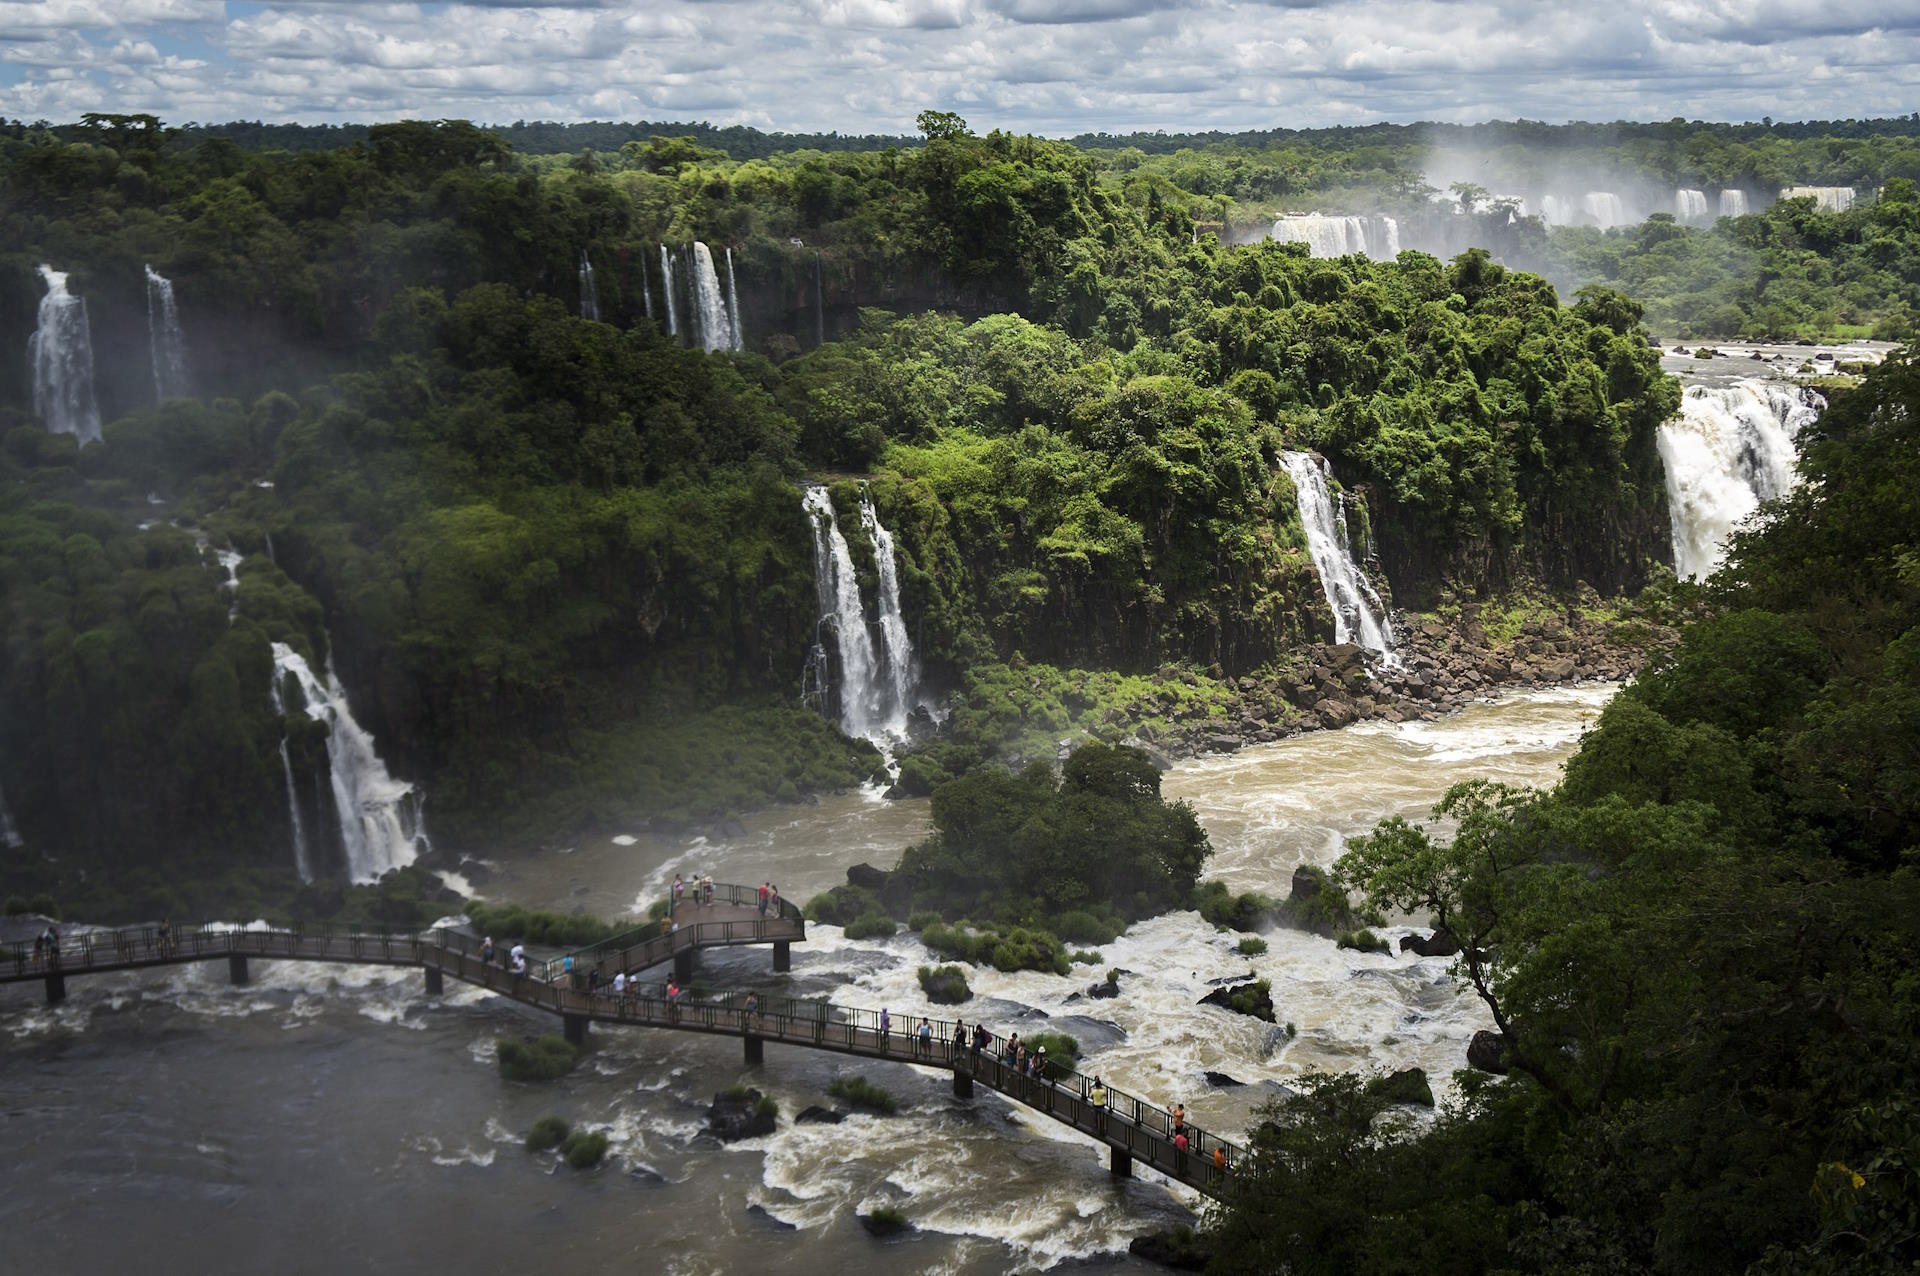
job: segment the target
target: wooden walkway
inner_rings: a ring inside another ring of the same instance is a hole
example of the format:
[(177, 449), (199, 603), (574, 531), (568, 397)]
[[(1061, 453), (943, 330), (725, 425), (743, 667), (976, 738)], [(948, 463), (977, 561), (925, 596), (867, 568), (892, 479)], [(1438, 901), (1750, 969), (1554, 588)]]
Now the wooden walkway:
[[(1218, 1197), (1244, 1150), (1188, 1123), (1188, 1150), (1176, 1149), (1170, 1112), (1110, 1086), (1104, 1111), (1090, 1103), (1091, 1077), (1055, 1064), (1048, 1079), (1019, 1075), (1006, 1057), (1006, 1040), (996, 1034), (981, 1051), (953, 1043), (957, 1020), (896, 1015), (882, 1034), (879, 1012), (805, 999), (761, 997), (742, 989), (669, 999), (663, 986), (633, 987), (616, 997), (607, 986), (588, 991), (589, 971), (633, 971), (674, 958), (678, 969), (700, 948), (804, 940), (804, 919), (789, 904), (779, 917), (737, 916), (743, 905), (718, 899), (702, 916), (683, 903), (680, 927), (661, 935), (658, 924), (575, 952), (570, 976), (563, 957), (531, 964), (527, 973), (517, 975), (498, 962), (509, 945), (499, 944), (494, 962), (483, 960), (480, 940), (449, 928), (397, 933), (308, 927), (267, 928), (185, 927), (164, 935), (154, 926), (62, 936), (57, 953), (26, 943), (0, 947), (0, 984), (44, 979), (49, 1001), (63, 999), (66, 978), (226, 958), (233, 982), (246, 983), (251, 958), (423, 967), (429, 994), (442, 993), (446, 975), (559, 1016), (568, 1040), (583, 1043), (590, 1022), (742, 1038), (747, 1063), (761, 1063), (767, 1042), (950, 1070), (956, 1097), (969, 1097), (980, 1083), (1109, 1147), (1111, 1171), (1128, 1176), (1136, 1159), (1204, 1194)], [(1214, 1149), (1224, 1150), (1229, 1168), (1224, 1173), (1215, 1167)], [(923, 1046), (917, 1034), (925, 1021), (932, 1039)]]

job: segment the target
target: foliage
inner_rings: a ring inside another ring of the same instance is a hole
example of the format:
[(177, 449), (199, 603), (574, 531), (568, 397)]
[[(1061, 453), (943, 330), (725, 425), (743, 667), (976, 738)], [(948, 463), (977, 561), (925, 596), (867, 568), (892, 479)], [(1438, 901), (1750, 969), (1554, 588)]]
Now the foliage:
[(1247, 935), (1240, 938), (1236, 946), (1236, 951), (1242, 956), (1257, 956), (1265, 954), (1268, 950), (1268, 942), (1263, 938), (1256, 935)]
[(917, 972), (918, 981), (923, 992), (932, 1003), (946, 1005), (961, 1004), (971, 999), (973, 995), (966, 978), (966, 973), (960, 966), (947, 964), (934, 967), (920, 966)]
[(1222, 882), (1216, 880), (1199, 883), (1193, 891), (1190, 904), (1207, 921), (1222, 930), (1250, 930), (1260, 925), (1280, 907), (1270, 898), (1258, 892), (1234, 893)]
[(631, 923), (611, 923), (582, 915), (566, 915), (508, 904), (490, 904), (476, 901), (467, 905), (465, 911), (472, 929), (482, 934), (509, 937), (533, 944), (573, 947), (592, 945), (632, 928)]
[(1337, 947), (1367, 952), (1391, 953), (1390, 945), (1371, 931), (1366, 929), (1341, 933), (1337, 938)]
[(1046, 1067), (1049, 1076), (1057, 1079), (1070, 1072), (1080, 1059), (1080, 1048), (1077, 1039), (1067, 1034), (1055, 1032), (1041, 1032), (1028, 1035), (1023, 1040), (1030, 1053), (1036, 1053), (1043, 1048), (1046, 1052)]
[(578, 1131), (569, 1135), (561, 1147), (561, 1152), (568, 1165), (575, 1170), (584, 1170), (596, 1166), (603, 1160), (609, 1144), (608, 1135), (599, 1131)]
[(892, 937), (898, 929), (894, 919), (881, 912), (867, 912), (857, 917), (846, 925), (844, 932), (847, 938), (857, 940)]
[(545, 1034), (540, 1037), (522, 1041), (503, 1037), (496, 1042), (497, 1063), (502, 1077), (513, 1082), (536, 1082), (556, 1079), (572, 1071), (579, 1061), (580, 1052), (562, 1037), (555, 1034)]
[(854, 1108), (891, 1116), (897, 1112), (898, 1104), (894, 1097), (885, 1089), (859, 1076), (840, 1076), (830, 1084), (828, 1091), (830, 1095), (847, 1103)]
[(566, 1121), (556, 1116), (549, 1115), (538, 1119), (530, 1129), (523, 1144), (529, 1152), (540, 1152), (559, 1147), (569, 1139), (570, 1127)]
[(1271, 980), (1262, 979), (1234, 987), (1230, 996), (1231, 1008), (1234, 1012), (1274, 1022), (1275, 1018), (1271, 1001)]

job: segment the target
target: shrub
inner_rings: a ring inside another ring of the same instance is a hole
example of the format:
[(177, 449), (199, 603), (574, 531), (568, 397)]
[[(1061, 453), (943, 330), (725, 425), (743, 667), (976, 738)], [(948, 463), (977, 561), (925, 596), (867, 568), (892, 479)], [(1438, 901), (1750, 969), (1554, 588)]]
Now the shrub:
[(846, 938), (857, 940), (891, 937), (897, 932), (897, 925), (892, 918), (881, 912), (869, 912), (863, 914), (846, 924), (844, 931)]
[(869, 892), (849, 884), (840, 886), (814, 896), (806, 905), (803, 913), (808, 919), (831, 925), (849, 926), (857, 920), (868, 914), (886, 917), (886, 911), (879, 900)]
[(1271, 997), (1271, 981), (1263, 979), (1235, 988), (1230, 996), (1231, 1007), (1235, 1012), (1260, 1018), (1272, 1023), (1274, 1019)]
[(1232, 893), (1224, 883), (1215, 880), (1202, 883), (1195, 888), (1191, 900), (1192, 906), (1209, 922), (1219, 928), (1245, 931), (1254, 929), (1278, 907), (1272, 899), (1258, 892)]
[(526, 909), (517, 905), (493, 905), (471, 901), (464, 910), (476, 931), (498, 937), (513, 936), (531, 943), (561, 946), (581, 946), (596, 943), (635, 927), (631, 922), (612, 923), (585, 916), (570, 916), (552, 912)]
[(1338, 937), (1337, 944), (1339, 948), (1371, 952), (1390, 953), (1391, 949), (1389, 944), (1366, 929), (1344, 932)]
[(1097, 965), (1102, 959), (1102, 955), (1098, 950), (1075, 950), (1070, 957), (1071, 962), (1076, 965)]
[(916, 910), (910, 916), (907, 924), (910, 930), (917, 932), (923, 931), (928, 927), (940, 922), (940, 915), (932, 910)]
[(552, 1080), (570, 1073), (579, 1061), (579, 1050), (556, 1034), (547, 1034), (535, 1039), (518, 1041), (504, 1037), (497, 1042), (497, 1060), (501, 1075), (509, 1081), (526, 1082)]
[(878, 1206), (859, 1218), (862, 1226), (871, 1236), (880, 1237), (892, 1235), (908, 1230), (911, 1226), (905, 1214), (894, 1206)]
[(770, 1096), (763, 1095), (755, 1106), (755, 1113), (760, 1116), (777, 1119), (779, 1111), (777, 1101)]
[(971, 999), (972, 993), (963, 970), (958, 966), (949, 964), (936, 967), (920, 966), (917, 973), (921, 988), (930, 1001), (936, 1004), (949, 1005), (961, 1004)]
[(525, 1148), (531, 1152), (539, 1152), (558, 1147), (568, 1139), (570, 1128), (566, 1121), (555, 1116), (545, 1116), (534, 1123), (525, 1139)]
[(1101, 916), (1085, 910), (1075, 910), (1050, 918), (1049, 925), (1052, 931), (1062, 939), (1069, 942), (1096, 945), (1110, 943), (1124, 931), (1124, 924), (1116, 919)]
[(843, 1076), (834, 1080), (827, 1091), (830, 1095), (845, 1102), (854, 1108), (892, 1116), (897, 1111), (898, 1105), (894, 1097), (885, 1089), (857, 1076), (851, 1077)]
[(579, 1170), (587, 1169), (599, 1164), (604, 1157), (608, 1146), (608, 1138), (604, 1132), (577, 1132), (568, 1137), (561, 1149), (562, 1154), (570, 1167)]
[(1245, 956), (1256, 956), (1264, 954), (1268, 951), (1268, 943), (1264, 938), (1257, 936), (1242, 936), (1236, 946), (1239, 954)]
[(1017, 928), (1005, 934), (994, 944), (990, 961), (998, 971), (1011, 972), (1026, 969), (1051, 972), (1061, 975), (1069, 973), (1071, 967), (1066, 954), (1058, 940), (1046, 932)]
[(1077, 1039), (1067, 1034), (1054, 1032), (1034, 1033), (1024, 1039), (1030, 1051), (1036, 1051), (1044, 1047), (1047, 1053), (1047, 1069), (1049, 1075), (1057, 1078), (1069, 1072), (1081, 1057)]

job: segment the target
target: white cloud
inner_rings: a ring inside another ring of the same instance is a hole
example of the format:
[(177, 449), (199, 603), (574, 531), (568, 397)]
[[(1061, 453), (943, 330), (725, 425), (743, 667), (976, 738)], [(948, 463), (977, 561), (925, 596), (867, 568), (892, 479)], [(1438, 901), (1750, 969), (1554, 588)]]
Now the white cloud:
[(1920, 6), (1876, 0), (1350, 0), (494, 0), (433, 4), (291, 0), (233, 15), (217, 0), (0, 0), (0, 115), (62, 119), (90, 110), (148, 110), (169, 119), (290, 118), (311, 121), (461, 116), (482, 120), (635, 118), (702, 119), (783, 129), (906, 132), (922, 107), (958, 109), (976, 126), (1044, 132), (1235, 129), (1421, 119), (1820, 118), (1906, 113), (1920, 94)]

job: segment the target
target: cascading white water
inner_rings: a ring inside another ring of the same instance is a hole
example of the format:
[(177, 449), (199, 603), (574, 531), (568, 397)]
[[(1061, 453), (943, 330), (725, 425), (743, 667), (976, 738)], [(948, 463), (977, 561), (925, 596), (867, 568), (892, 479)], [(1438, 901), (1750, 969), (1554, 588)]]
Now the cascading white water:
[(328, 747), (331, 783), (348, 875), (355, 883), (373, 882), (389, 871), (411, 864), (427, 841), (422, 818), (422, 798), (412, 786), (392, 777), (378, 755), (372, 736), (354, 720), (345, 690), (329, 667), (325, 686), (316, 678), (304, 658), (284, 643), (272, 643), (276, 681), (291, 673), (299, 686), (309, 718), (329, 724)]
[(580, 311), (583, 318), (598, 321), (600, 317), (593, 267), (587, 252), (584, 248), (580, 255), (580, 263), (578, 271), (580, 294)]
[(9, 849), (16, 849), (24, 844), (5, 799), (4, 791), (0, 791), (0, 848)]
[(224, 574), (222, 588), (230, 592), (229, 611), (230, 624), (237, 616), (239, 580), (237, 574), (237, 567), (243, 560), (243, 555), (229, 548), (216, 551), (216, 558)]
[(726, 298), (728, 316), (730, 324), (731, 348), (736, 351), (744, 349), (733, 260), (730, 246), (725, 249), (725, 259), (727, 271)]
[(660, 247), (663, 277), (663, 288), (669, 336), (678, 336), (679, 332), (672, 256), (667, 246), (663, 244)]
[(1598, 226), (1604, 229), (1626, 224), (1629, 220), (1622, 199), (1616, 193), (1601, 191), (1587, 192), (1582, 199), (1583, 212)]
[(890, 533), (881, 523), (870, 501), (863, 492), (861, 504), (862, 524), (873, 546), (879, 583), (877, 604), (885, 658), (884, 673), (889, 694), (890, 716), (899, 718), (903, 733), (906, 715), (915, 707), (915, 690), (918, 678), (913, 652), (900, 604), (895, 543)]
[(636, 258), (640, 271), (641, 292), (643, 299), (644, 317), (651, 322), (654, 318), (654, 310), (646, 260), (644, 253)]
[(172, 283), (147, 265), (145, 269), (151, 355), (157, 401), (190, 394), (184, 336), (180, 323)]
[(1747, 194), (1743, 189), (1722, 189), (1718, 195), (1718, 215), (1724, 217), (1735, 217), (1747, 215), (1749, 208)]
[(1849, 210), (1855, 202), (1855, 190), (1851, 187), (1795, 186), (1781, 190), (1780, 199), (1803, 198), (1813, 198), (1821, 212), (1843, 212)]
[(1704, 579), (1721, 565), (1731, 534), (1765, 502), (1785, 494), (1795, 483), (1796, 435), (1816, 420), (1826, 402), (1817, 393), (1754, 380), (1745, 380), (1726, 386), (1693, 385), (1685, 391), (1679, 416), (1661, 426), (1656, 441), (1665, 468), (1676, 573), (1685, 579)]
[(734, 343), (731, 323), (710, 250), (705, 243), (697, 241), (692, 245), (690, 279), (694, 308), (694, 337), (707, 352), (729, 351), (737, 348)]
[(1697, 223), (1706, 221), (1708, 217), (1708, 207), (1706, 195), (1703, 191), (1690, 189), (1678, 189), (1675, 196), (1677, 220), (1686, 223)]
[[(279, 744), (278, 752), (283, 764), (283, 773), (288, 803), (291, 833), (297, 875), (303, 883), (313, 881), (313, 876), (310, 851), (300, 810), (298, 792), (291, 763), (287, 737), (283, 729)], [(286, 712), (281, 691), (281, 674), (276, 660), (276, 670), (270, 689), (270, 698), (275, 714), (284, 718)]]
[(1302, 525), (1335, 623), (1336, 642), (1355, 642), (1390, 662), (1395, 661), (1393, 636), (1385, 605), (1353, 558), (1342, 515), (1332, 496), (1326, 462), (1310, 453), (1284, 451), (1282, 460), (1294, 483)]
[[(1276, 241), (1306, 243), (1313, 257), (1337, 257), (1352, 254), (1358, 254), (1389, 261), (1399, 253), (1398, 224), (1388, 216), (1327, 216), (1317, 215), (1285, 215), (1275, 221), (1269, 237)], [(1373, 233), (1369, 236), (1369, 222)]]
[(881, 579), (881, 623), (885, 652), (876, 651), (847, 543), (837, 525), (829, 494), (823, 486), (808, 486), (803, 500), (812, 525), (820, 624), (832, 629), (839, 658), (838, 718), (843, 731), (872, 741), (884, 750), (906, 738), (913, 679), (913, 656), (899, 608), (892, 541), (863, 500), (862, 519), (873, 541)]
[(93, 388), (93, 354), (85, 302), (67, 291), (67, 275), (43, 264), (37, 269), (48, 289), (38, 308), (38, 324), (28, 343), (32, 369), (34, 408), (50, 432), (75, 435), (82, 444), (101, 439), (101, 427)]

